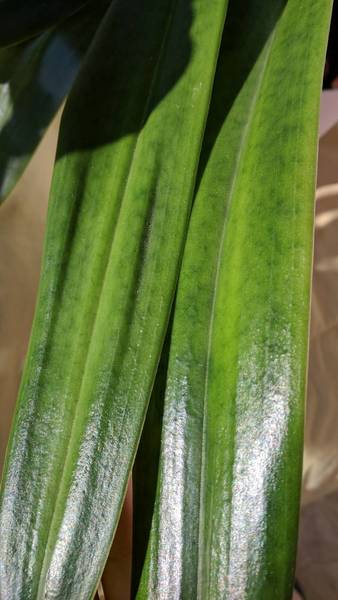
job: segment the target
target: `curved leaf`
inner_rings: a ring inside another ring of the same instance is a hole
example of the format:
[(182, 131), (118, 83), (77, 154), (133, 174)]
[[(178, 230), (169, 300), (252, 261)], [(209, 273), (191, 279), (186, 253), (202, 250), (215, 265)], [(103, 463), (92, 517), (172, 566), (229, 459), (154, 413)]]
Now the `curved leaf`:
[(10, 48), (0, 49), (0, 202), (5, 199), (19, 178), (48, 126), (71, 88), (81, 65), (84, 56), (108, 5), (108, 0), (99, 0), (94, 7), (84, 11), (77, 17), (69, 20), (65, 25), (51, 32), (47, 32), (32, 42)]
[(112, 541), (140, 434), (164, 337), (177, 278), (206, 117), (226, 8), (226, 1), (176, 0), (120, 0), (112, 5), (67, 104), (62, 121), (55, 174), (52, 187), (42, 279), (36, 316), (3, 478), (0, 517), (0, 594), (2, 600), (85, 599), (93, 595)]
[(310, 3), (305, 0), (238, 0), (230, 5), (217, 70), (199, 177), (200, 181), (191, 220), (178, 288), (168, 372), (158, 490), (147, 557), (137, 598), (164, 600), (250, 600), (286, 600), (292, 597), (302, 455), (303, 416), (306, 370), (318, 112), (322, 73), (332, 1), (326, 0)]

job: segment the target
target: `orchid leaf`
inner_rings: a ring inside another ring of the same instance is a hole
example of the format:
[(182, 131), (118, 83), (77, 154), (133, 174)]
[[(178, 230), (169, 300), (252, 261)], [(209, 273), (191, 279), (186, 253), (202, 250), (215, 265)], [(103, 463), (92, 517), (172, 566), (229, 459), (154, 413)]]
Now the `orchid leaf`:
[(197, 189), (180, 276), (174, 317), (165, 401), (158, 487), (148, 550), (137, 600), (288, 600), (292, 597), (300, 490), (307, 353), (319, 99), (332, 2), (327, 0), (310, 3), (305, 0), (235, 0), (230, 5), (221, 48), (199, 172)]
[(120, 0), (113, 3), (99, 31), (67, 103), (62, 122), (50, 203), (42, 275), (37, 310), (3, 476), (0, 510), (0, 599), (51, 600), (87, 599), (94, 595), (107, 556), (118, 520), (142, 427), (168, 322), (182, 254), (200, 152), (227, 4), (225, 0), (200, 1), (172, 0)]

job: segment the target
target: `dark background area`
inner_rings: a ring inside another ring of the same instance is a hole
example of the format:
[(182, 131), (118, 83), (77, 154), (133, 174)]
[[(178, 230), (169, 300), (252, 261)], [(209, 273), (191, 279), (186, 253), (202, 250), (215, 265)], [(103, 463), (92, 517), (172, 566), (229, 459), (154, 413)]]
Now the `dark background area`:
[(331, 22), (328, 46), (324, 75), (323, 88), (328, 89), (338, 88), (338, 1), (334, 0), (332, 18)]

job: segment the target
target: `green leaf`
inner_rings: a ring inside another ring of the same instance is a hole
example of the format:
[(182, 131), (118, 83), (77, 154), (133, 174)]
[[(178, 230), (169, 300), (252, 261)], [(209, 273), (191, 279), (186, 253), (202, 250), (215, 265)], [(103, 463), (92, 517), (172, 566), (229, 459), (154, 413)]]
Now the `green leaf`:
[(7, 457), (1, 493), (0, 528), (0, 595), (2, 600), (81, 599), (92, 597), (109, 551), (139, 439), (167, 325), (181, 257), (226, 8), (226, 1), (146, 0), (120, 1), (113, 3), (69, 99), (63, 116), (55, 173), (52, 186), (42, 277), (33, 332)]
[(309, 2), (305, 0), (236, 0), (230, 4), (217, 70), (199, 176), (199, 185), (192, 215), (177, 294), (167, 380), (158, 489), (150, 539), (138, 599), (177, 600), (283, 600), (292, 598), (300, 486), (312, 247), (318, 111), (324, 59), (332, 1)]
[(171, 325), (169, 325), (156, 376), (138, 449), (133, 469), (132, 481), (133, 497), (133, 532), (132, 555), (132, 597), (135, 597), (138, 588), (148, 544), (155, 499), (158, 473), (164, 400), (165, 393), (171, 331)]
[(47, 0), (11, 0), (0, 0), (0, 47), (18, 43), (35, 35), (59, 23), (72, 15), (81, 9), (89, 0)]
[(23, 171), (47, 128), (72, 86), (81, 65), (84, 56), (108, 5), (108, 0), (99, 0), (95, 5), (95, 9), (91, 7), (69, 21), (63, 26), (51, 32), (47, 32), (32, 42), (10, 48), (0, 49), (0, 202), (4, 200), (12, 189)]

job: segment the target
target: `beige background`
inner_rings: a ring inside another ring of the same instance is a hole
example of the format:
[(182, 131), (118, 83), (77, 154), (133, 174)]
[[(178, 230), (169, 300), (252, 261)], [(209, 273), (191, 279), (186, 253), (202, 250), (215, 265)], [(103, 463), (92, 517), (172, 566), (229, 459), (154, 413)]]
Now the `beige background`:
[(47, 133), (36, 154), (10, 198), (0, 207), (0, 471), (2, 465), (7, 438), (19, 383), (33, 316), (39, 274), (48, 196), (56, 144), (57, 120)]
[[(311, 320), (307, 415), (305, 437), (303, 499), (306, 503), (338, 488), (338, 124), (327, 132), (320, 140), (318, 171), (318, 183), (316, 209), (315, 247), (314, 258)], [(327, 92), (334, 95), (338, 106), (338, 92)]]
[(303, 506), (301, 515), (297, 575), (308, 600), (338, 600), (338, 594), (338, 124), (332, 126), (338, 119), (338, 91), (324, 92), (321, 120), (325, 132), (320, 141), (319, 152), (315, 239), (309, 363), (309, 375), (303, 475)]

